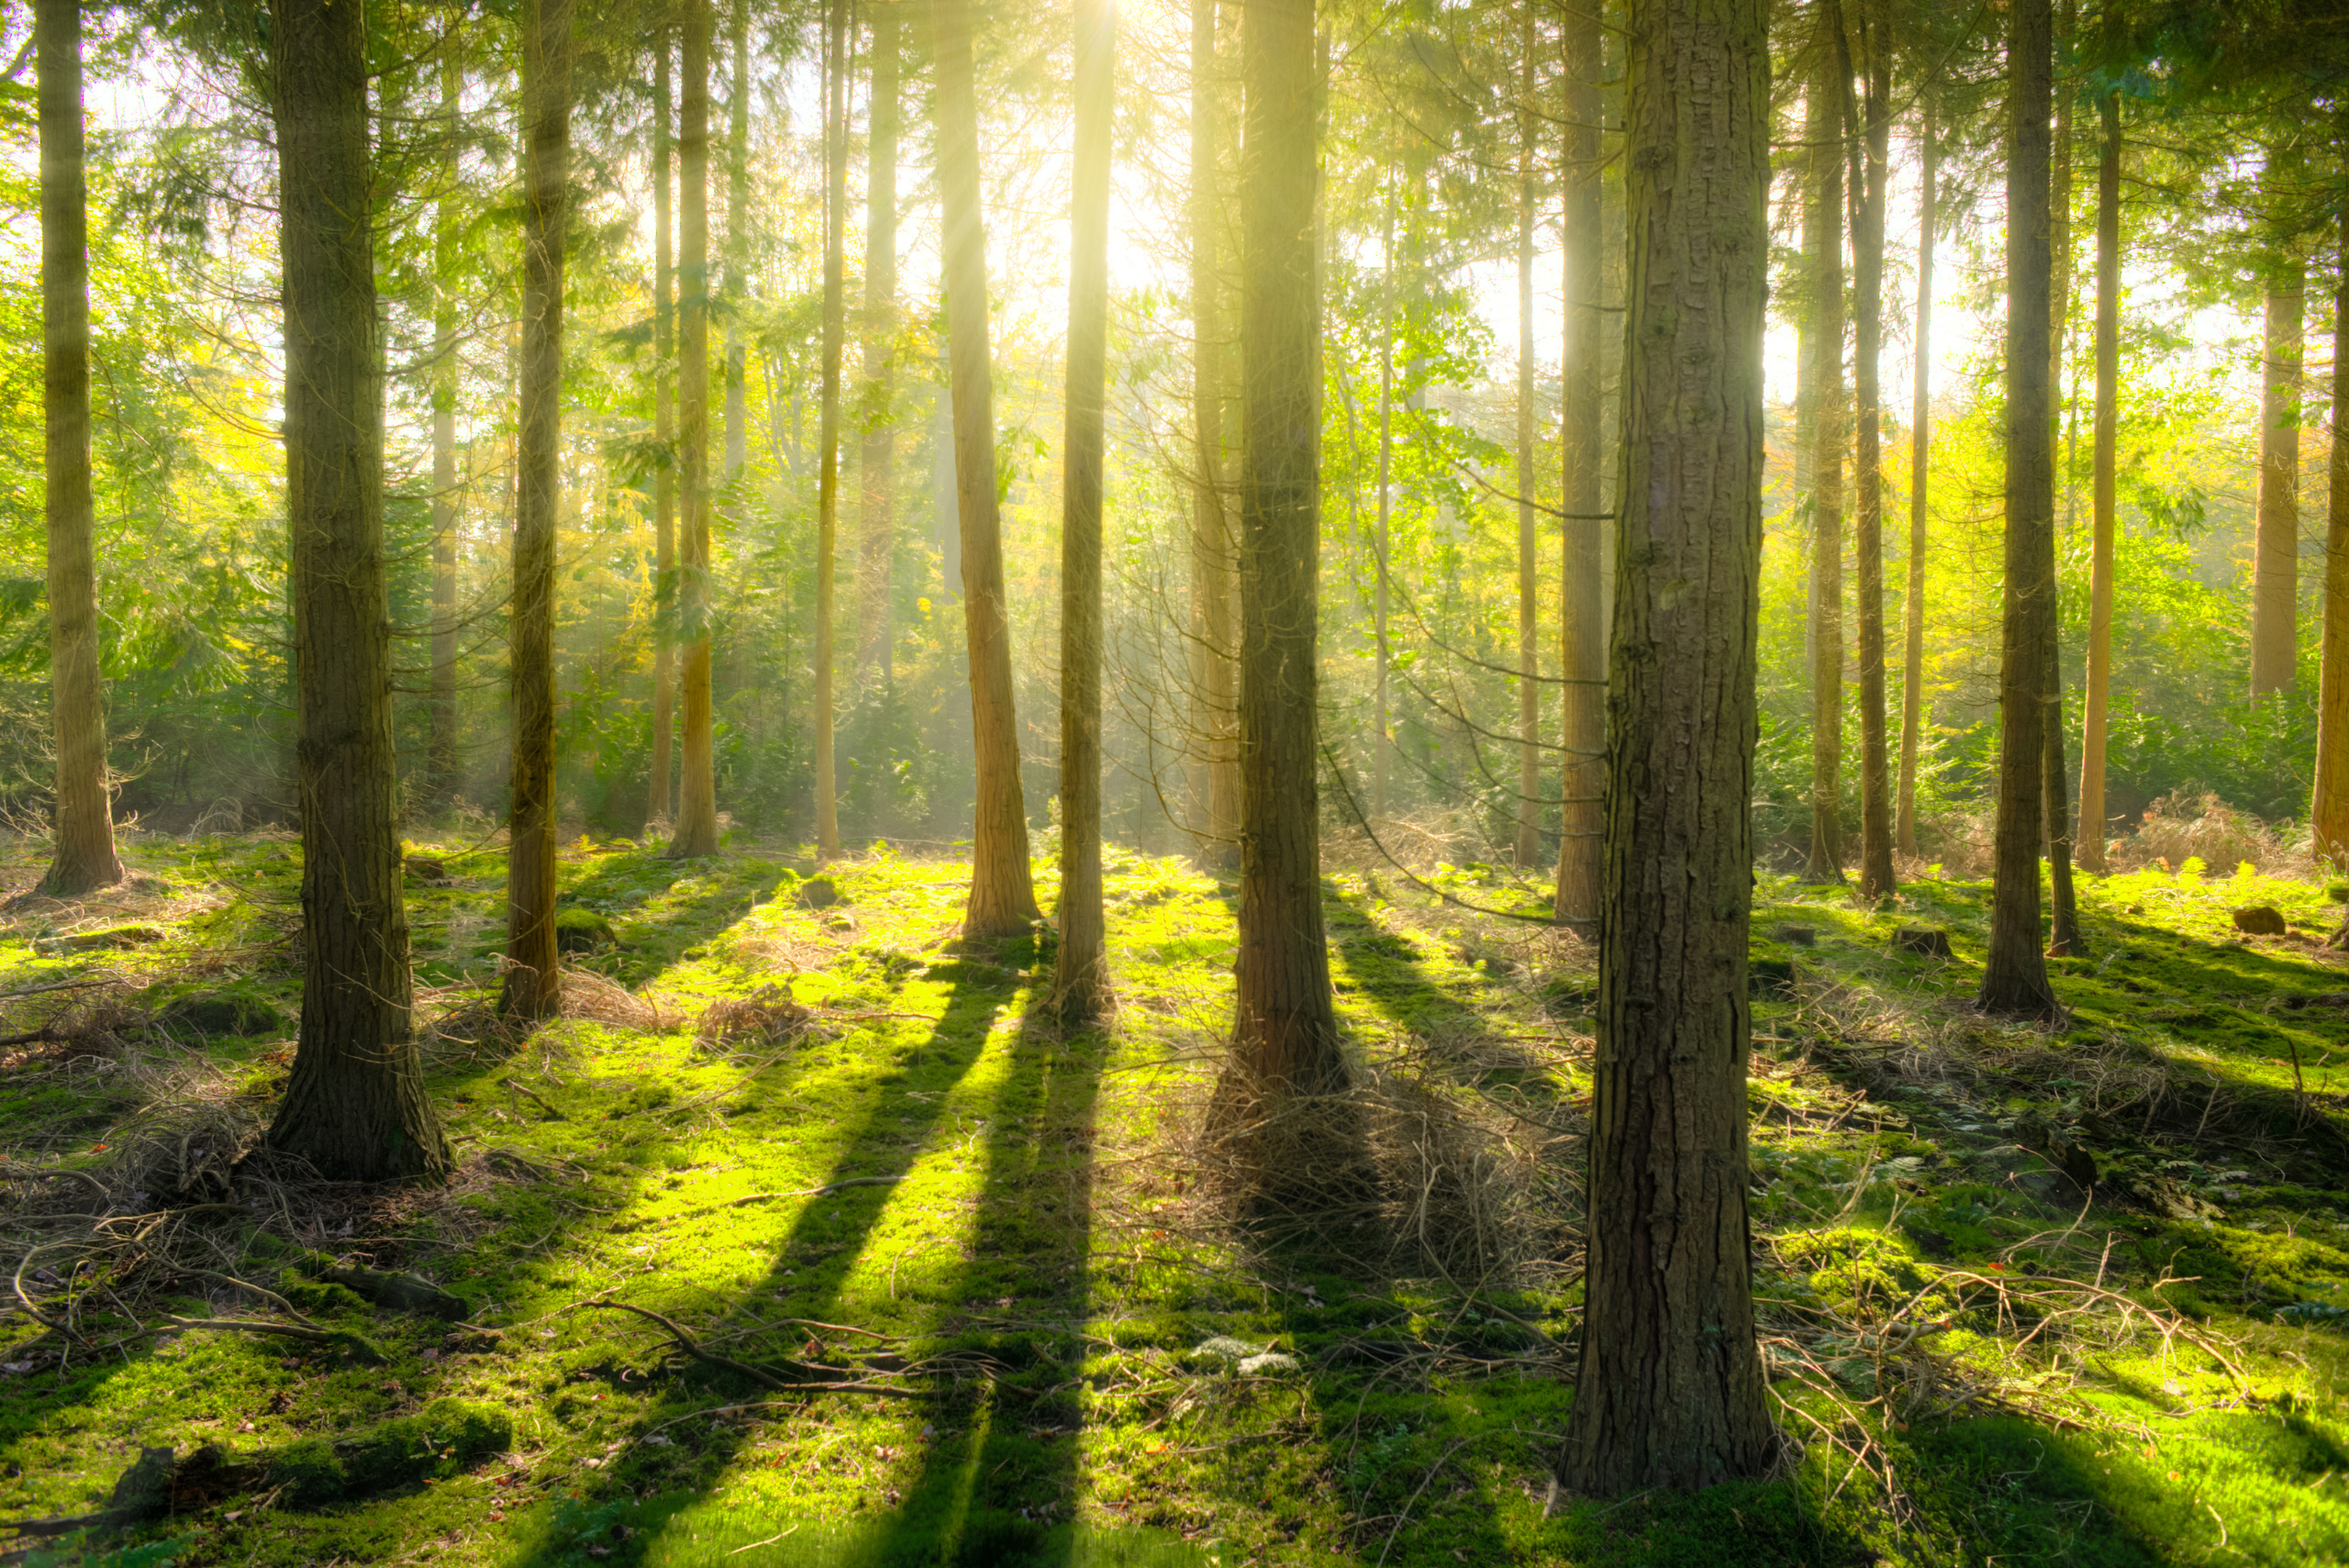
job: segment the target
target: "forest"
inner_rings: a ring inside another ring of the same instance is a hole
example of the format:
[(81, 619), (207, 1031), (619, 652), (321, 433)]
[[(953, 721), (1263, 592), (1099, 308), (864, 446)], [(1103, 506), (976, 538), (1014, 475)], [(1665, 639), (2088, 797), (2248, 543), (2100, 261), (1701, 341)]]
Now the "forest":
[(2140, 1568), (2349, 1562), (2349, 190), (2348, 0), (0, 0), (0, 1564), (916, 1567)]

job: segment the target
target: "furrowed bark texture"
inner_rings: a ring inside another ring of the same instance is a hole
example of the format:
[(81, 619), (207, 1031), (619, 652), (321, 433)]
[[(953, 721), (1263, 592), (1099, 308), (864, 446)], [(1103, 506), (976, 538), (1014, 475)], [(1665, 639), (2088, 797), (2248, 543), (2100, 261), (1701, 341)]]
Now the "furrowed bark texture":
[(1110, 0), (1077, 0), (1074, 9), (1074, 128), (1072, 205), (1072, 248), (1065, 403), (1061, 662), (1063, 874), (1055, 983), (1056, 1005), (1064, 1023), (1088, 1022), (1105, 1013), (1110, 1002), (1102, 898), (1101, 796), (1102, 526), (1107, 330), (1108, 308), (1108, 236), (1113, 131), (1115, 20)]
[[(2332, 406), (2324, 619), (2322, 638), (2318, 752), (2311, 819), (2315, 852), (2339, 865), (2349, 865), (2349, 218), (2344, 218), (2340, 238), (2342, 258), (2335, 285), (2333, 336), (2334, 372)], [(2342, 116), (2340, 145), (2349, 150), (2349, 115)], [(2344, 157), (2343, 177), (2349, 185), (2349, 157)]]
[(874, 40), (866, 184), (867, 225), (864, 272), (860, 517), (859, 523), (857, 667), (861, 675), (886, 686), (892, 678), (892, 567), (894, 559), (896, 422), (893, 413), (892, 354), (897, 332), (897, 223), (896, 179), (899, 128), (898, 92), (901, 18), (892, 5), (880, 5), (871, 10)]
[(112, 829), (95, 583), (93, 486), (90, 454), (89, 321), (86, 245), (86, 198), (80, 11), (75, 0), (39, 0), (36, 9), (46, 449), (47, 594), (50, 611), (52, 722), (56, 750), (54, 849), (41, 888), (51, 895), (69, 895), (119, 882), (123, 876)]
[(1627, 412), (1612, 644), (1607, 884), (1589, 1165), (1586, 1304), (1580, 1367), (1562, 1462), (1564, 1479), (1586, 1494), (1697, 1487), (1764, 1472), (1775, 1452), (1751, 1297), (1746, 1093), (1751, 828), (1764, 419), (1761, 350), (1765, 278), (1769, 74), (1765, 0), (1663, 0), (1631, 12)]
[(1842, 468), (1844, 451), (1842, 210), (1842, 94), (1836, 77), (1842, 10), (1836, 0), (1821, 0), (1819, 26), (1831, 30), (1815, 43), (1814, 74), (1806, 90), (1805, 135), (1809, 172), (1805, 224), (1809, 309), (1804, 350), (1808, 377), (1808, 453), (1810, 470), (1811, 533), (1810, 639), (1812, 689), (1812, 811), (1808, 880), (1842, 882), (1841, 770), (1843, 682)]
[(443, 42), (440, 72), (440, 113), (444, 139), (434, 225), (434, 361), (431, 381), (433, 474), (431, 594), (432, 611), (428, 705), (427, 794), (434, 802), (451, 799), (457, 788), (456, 628), (456, 546), (460, 517), (454, 422), (458, 385), (458, 256), (462, 193), (459, 159), (459, 109), (462, 78), (462, 61), (454, 27)]
[(410, 1031), (411, 981), (403, 895), (383, 517), (383, 406), (370, 208), (370, 139), (364, 17), (358, 7), (328, 0), (288, 0), (273, 10), (273, 109), (279, 158), (285, 368), (284, 406), (290, 595), (295, 608), (295, 751), (303, 844), (303, 995), (297, 1055), (268, 1141), (331, 1178), (370, 1180), (447, 1173), (451, 1155), (423, 1082)]
[(2008, 388), (1998, 794), (1994, 833), (1994, 884), (1991, 930), (1978, 1002), (1988, 1012), (2045, 1018), (2057, 1013), (2041, 945), (2039, 855), (2043, 819), (2045, 652), (2054, 614), (2054, 487), (2050, 359), (2049, 124), (2052, 95), (2051, 17), (2048, 0), (2012, 0), (2009, 15), (2009, 90), (2006, 261), (2009, 295), (2005, 371)]
[(2275, 259), (2271, 265), (2265, 306), (2261, 440), (2253, 599), (2251, 690), (2254, 697), (2290, 689), (2295, 680), (2297, 569), (2299, 544), (2299, 406), (2303, 377), (2303, 322), (2306, 265), (2298, 255)]
[(655, 437), (665, 457), (655, 476), (656, 591), (651, 775), (646, 818), (648, 829), (666, 830), (671, 815), (675, 675), (674, 631), (677, 617), (675, 518), (677, 494), (674, 378), (675, 284), (672, 216), (673, 129), (672, 38), (666, 25), (659, 30), (655, 78), (652, 177), (655, 229), (654, 302), (655, 383)]
[(530, 1019), (552, 1015), (560, 999), (561, 977), (556, 929), (556, 779), (554, 636), (556, 544), (562, 499), (561, 450), (563, 253), (567, 218), (572, 0), (524, 0), (523, 64), (527, 123), (523, 249), (522, 352), (510, 630), (513, 748), (509, 818), (508, 928), (501, 1012)]
[(1564, 195), (1563, 219), (1565, 270), (1562, 385), (1563, 639), (1564, 782), (1555, 916), (1562, 924), (1594, 925), (1601, 914), (1604, 884), (1606, 657), (1602, 608), (1601, 429), (1601, 183), (1600, 26), (1596, 7), (1574, 6), (1562, 18), (1564, 39)]
[(708, 856), (718, 852), (712, 722), (709, 554), (710, 497), (708, 450), (708, 139), (710, 17), (707, 0), (683, 0), (679, 152), (680, 324), (677, 469), (682, 516), (678, 587), (680, 632), (685, 643), (681, 682), (682, 744), (678, 809), (668, 853), (675, 859)]
[(1891, 99), (1891, 40), (1883, 0), (1860, 0), (1871, 16), (1867, 56), (1862, 63), (1868, 81), (1864, 150), (1855, 149), (1854, 206), (1855, 330), (1854, 384), (1857, 417), (1854, 464), (1857, 502), (1854, 532), (1857, 613), (1856, 658), (1859, 677), (1862, 739), (1860, 897), (1870, 900), (1887, 897), (1896, 890), (1887, 740), (1886, 636), (1884, 615), (1881, 355), (1883, 338), (1882, 294)]
[(1236, 551), (1225, 443), (1226, 364), (1230, 349), (1219, 259), (1218, 199), (1227, 128), (1216, 0), (1192, 0), (1189, 228), (1191, 306), (1194, 326), (1193, 397), (1197, 470), (1192, 498), (1192, 743), (1198, 754), (1194, 791), (1202, 860), (1221, 867), (1236, 863), (1240, 817), (1237, 720)]
[(1314, 1093), (1343, 1084), (1319, 898), (1316, 680), (1319, 505), (1319, 397), (1313, 372), (1319, 311), (1315, 275), (1317, 76), (1313, 0), (1253, 0), (1241, 19), (1245, 114), (1241, 179), (1243, 244), (1241, 332), (1246, 427), (1240, 484), (1241, 616), (1240, 740), (1243, 791), (1234, 1060), (1263, 1094)]
[(1535, 27), (1531, 6), (1520, 12), (1520, 149), (1517, 261), (1519, 304), (1517, 464), (1518, 504), (1520, 773), (1515, 858), (1520, 867), (1536, 865), (1540, 859), (1540, 662), (1536, 503), (1539, 482), (1534, 455), (1535, 410), (1533, 255), (1536, 190), (1533, 170), (1538, 145), (1533, 105)]
[(841, 376), (845, 331), (844, 247), (848, 121), (847, 40), (849, 0), (829, 0), (827, 21), (825, 150), (826, 154), (824, 284), (822, 309), (819, 488), (813, 684), (814, 749), (813, 765), (818, 862), (840, 854), (835, 773), (834, 686), (837, 553), (841, 440)]
[(933, 49), (937, 85), (937, 162), (942, 210), (942, 267), (946, 298), (961, 556), (976, 770), (973, 883), (963, 927), (965, 937), (986, 940), (1023, 935), (1041, 916), (1033, 894), (1021, 782), (996, 484), (986, 265), (971, 39), (974, 22), (968, 0), (932, 0)]
[(1915, 790), (1923, 718), (1924, 586), (1928, 541), (1931, 418), (1930, 359), (1932, 272), (1937, 208), (1938, 150), (1929, 89), (1920, 116), (1921, 155), (1916, 319), (1911, 423), (1911, 486), (1906, 595), (1904, 666), (1895, 846), (1900, 855), (1917, 855)]

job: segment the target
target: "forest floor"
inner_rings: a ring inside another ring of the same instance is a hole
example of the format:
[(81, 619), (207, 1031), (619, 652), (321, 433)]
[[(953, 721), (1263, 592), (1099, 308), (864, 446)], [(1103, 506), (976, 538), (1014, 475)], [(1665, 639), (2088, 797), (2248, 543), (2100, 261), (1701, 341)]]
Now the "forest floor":
[[(2340, 915), (2309, 882), (2153, 872), (2083, 881), (2087, 955), (2055, 963), (2069, 1029), (2008, 1028), (1974, 1015), (1987, 887), (1922, 877), (1883, 912), (1781, 877), (1758, 887), (1753, 1103), (1757, 1292), (1785, 1460), (1777, 1476), (1686, 1497), (1574, 1498), (1549, 1481), (1570, 1389), (1594, 951), (1567, 935), (1445, 906), (1386, 869), (1328, 879), (1332, 967), (1364, 1077), (1353, 1118), (1378, 1183), (1348, 1217), (1240, 1229), (1219, 1201), (1202, 1126), (1230, 988), (1234, 889), (1181, 861), (1111, 853), (1108, 925), (1121, 1009), (1112, 1030), (1063, 1037), (1041, 1006), (1050, 957), (1030, 942), (974, 953), (956, 942), (965, 866), (873, 850), (830, 870), (739, 839), (719, 860), (677, 864), (626, 842), (568, 846), (562, 884), (583, 942), (568, 1018), (509, 1036), (479, 1006), (502, 934), (502, 853), (418, 841), (408, 891), (428, 1070), (461, 1165), (446, 1188), (342, 1188), (252, 1156), (292, 1053), (297, 848), (284, 837), (135, 838), (124, 887), (73, 904), (19, 896), (0, 917), (0, 1504), (15, 1561), (160, 1564), (1152, 1564), (2308, 1563), (2349, 1560), (2349, 962), (2321, 943)], [(1472, 903), (1530, 904), (1502, 873), (1474, 866), (1431, 873)], [(41, 848), (0, 844), (0, 882), (31, 886)], [(2284, 935), (2243, 937), (2229, 911), (2258, 903), (2286, 917)], [(1903, 925), (1946, 932), (1949, 958), (1894, 945)], [(81, 1534), (40, 1525), (125, 1509)]]

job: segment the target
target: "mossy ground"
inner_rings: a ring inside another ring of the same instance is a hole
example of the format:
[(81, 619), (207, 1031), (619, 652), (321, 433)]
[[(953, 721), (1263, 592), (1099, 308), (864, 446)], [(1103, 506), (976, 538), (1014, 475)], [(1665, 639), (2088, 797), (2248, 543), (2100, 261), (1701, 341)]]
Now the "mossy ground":
[[(513, 1451), (485, 1463), (440, 1463), (330, 1506), (266, 1493), (218, 1498), (131, 1537), (43, 1553), (129, 1563), (2304, 1563), (2349, 1559), (2348, 1158), (2349, 976), (2314, 940), (2335, 918), (2313, 884), (2145, 874), (2084, 880), (2087, 955), (2056, 965), (2074, 1026), (2060, 1035), (1986, 1023), (1960, 1006), (1979, 971), (1986, 888), (1923, 879), (1881, 913), (1776, 878), (1757, 893), (1756, 953), (1794, 962), (1794, 987), (1756, 1002), (1754, 1162), (1765, 1327), (1792, 1457), (1783, 1476), (1685, 1497), (1554, 1497), (1548, 1465), (1570, 1401), (1571, 1271), (1534, 1267), (1491, 1285), (1240, 1246), (1199, 1224), (1175, 1137), (1208, 1073), (1234, 947), (1232, 890), (1180, 861), (1112, 852), (1107, 888), (1120, 1013), (1110, 1032), (1063, 1037), (1040, 1007), (1050, 956), (1031, 942), (974, 954), (953, 942), (966, 867), (874, 850), (829, 870), (839, 902), (799, 897), (804, 859), (742, 842), (716, 861), (673, 863), (632, 845), (577, 843), (562, 856), (565, 899), (608, 920), (616, 941), (577, 956), (661, 1009), (656, 1029), (564, 1020), (514, 1043), (476, 1029), (429, 1048), (430, 1084), (464, 1164), (448, 1191), (401, 1193), (261, 1221), (295, 1241), (423, 1273), (465, 1297), (495, 1340), (317, 1289), (304, 1309), (380, 1347), (384, 1365), (318, 1345), (239, 1333), (152, 1331), (158, 1314), (265, 1316), (248, 1296), (190, 1276), (121, 1304), (98, 1274), (57, 1277), (89, 1339), (59, 1362), (58, 1337), (17, 1313), (0, 1330), (0, 1516), (57, 1518), (97, 1507), (143, 1447), (267, 1449), (370, 1431), (452, 1397), (510, 1413)], [(1440, 906), (1390, 875), (1340, 873), (1328, 893), (1339, 999), (1362, 1052), (1560, 1129), (1543, 1158), (1567, 1159), (1587, 1079), (1571, 1052), (1509, 1052), (1512, 1040), (1570, 1047), (1588, 1031), (1589, 950)], [(292, 1017), (295, 849), (281, 839), (139, 839), (126, 890), (76, 905), (23, 904), (0, 929), (0, 991), (117, 974), (144, 1018), (197, 993)], [(14, 1173), (99, 1166), (141, 1102), (134, 1073), (37, 1043), (0, 1066), (0, 1140)], [(481, 981), (501, 942), (502, 857), (448, 842), (446, 884), (408, 889), (420, 987)], [(130, 1057), (178, 1051), (217, 1072), (220, 1104), (259, 1126), (283, 1080), (287, 1032), (152, 1035), (116, 1021)], [(911, 1394), (784, 1394), (680, 1355), (662, 1330), (602, 1301), (659, 1310), (725, 1354), (771, 1366), (881, 1350), (868, 1381)], [(815, 1014), (816, 1030), (696, 1039), (706, 1009), (776, 985)], [(1896, 1399), (1887, 1346), (1907, 1333), (1953, 1396), (1928, 1408)], [(1300, 1365), (1242, 1376), (1195, 1349), (1218, 1334), (1294, 1354)], [(2048, 1168), (2049, 1135), (2091, 1149), (2101, 1178), (2090, 1205)], [(1890, 951), (1892, 928), (1924, 921), (1951, 931), (1949, 963)], [(2288, 938), (2235, 940), (2228, 909), (2273, 903), (2296, 924)], [(210, 1218), (222, 1260), (256, 1269), (255, 1219)], [(2123, 1324), (2117, 1301), (2173, 1312), (2185, 1338)], [(157, 935), (125, 943), (61, 940), (135, 921)], [(1472, 867), (1438, 877), (1494, 901), (1499, 878)], [(39, 866), (28, 844), (0, 873), (29, 884)], [(1985, 1310), (1979, 1282), (2013, 1280), (2012, 1300)]]

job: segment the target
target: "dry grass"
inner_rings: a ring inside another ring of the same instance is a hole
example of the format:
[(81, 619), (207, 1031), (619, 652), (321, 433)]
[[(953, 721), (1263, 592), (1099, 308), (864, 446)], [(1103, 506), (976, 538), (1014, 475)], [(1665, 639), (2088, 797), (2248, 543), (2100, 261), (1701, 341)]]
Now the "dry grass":
[(2135, 871), (2151, 866), (2175, 871), (2190, 859), (2199, 859), (2213, 873), (2231, 873), (2245, 862), (2267, 874), (2312, 875), (2317, 870), (2304, 842), (2291, 840), (2252, 815), (2229, 806), (2213, 793), (2177, 793), (2154, 801), (2132, 833), (2112, 841), (2107, 855), (2115, 871)]

